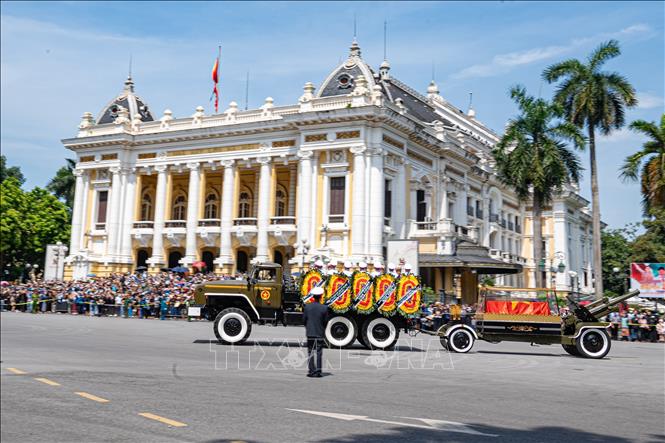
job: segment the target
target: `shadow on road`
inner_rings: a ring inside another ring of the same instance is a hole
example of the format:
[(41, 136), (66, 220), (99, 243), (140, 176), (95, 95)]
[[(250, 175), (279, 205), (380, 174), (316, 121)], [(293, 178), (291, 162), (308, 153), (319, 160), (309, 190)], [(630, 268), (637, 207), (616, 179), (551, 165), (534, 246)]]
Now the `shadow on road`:
[[(291, 339), (277, 340), (248, 340), (240, 344), (228, 345), (224, 344), (212, 339), (196, 339), (191, 343), (196, 344), (204, 344), (222, 346), (249, 347), (253, 346), (270, 347), (279, 347), (283, 346), (294, 347), (299, 347), (306, 348), (306, 344), (304, 340), (295, 340)], [(385, 351), (387, 352), (393, 351), (406, 352), (426, 352), (426, 351), (417, 347), (397, 345), (393, 349)], [(360, 351), (371, 352), (371, 350), (364, 347), (358, 343), (343, 349), (349, 351)]]
[[(487, 354), (510, 355), (533, 356), (554, 357), (559, 358), (566, 357), (567, 355), (552, 353), (525, 352), (505, 351), (478, 350), (477, 349), (476, 353), (481, 354)], [(573, 358), (572, 356), (569, 357)]]
[[(515, 429), (477, 424), (470, 424), (469, 429), (486, 435), (476, 435), (472, 433), (450, 432), (443, 429), (421, 429), (402, 427), (395, 427), (388, 429), (385, 433), (363, 434), (356, 434), (319, 439), (308, 438), (306, 429), (303, 429), (303, 441), (330, 443), (348, 442), (379, 443), (389, 442), (402, 443), (406, 441), (439, 443), (443, 441), (447, 443), (453, 442), (482, 442), (486, 443), (499, 441), (520, 442), (575, 442), (631, 443), (635, 440), (619, 437), (589, 432), (558, 426), (552, 426), (523, 429)], [(229, 443), (235, 439), (215, 439), (206, 441), (206, 443)], [(664, 436), (650, 435), (653, 443), (664, 441)], [(253, 442), (259, 442), (256, 440), (241, 440), (248, 443)]]

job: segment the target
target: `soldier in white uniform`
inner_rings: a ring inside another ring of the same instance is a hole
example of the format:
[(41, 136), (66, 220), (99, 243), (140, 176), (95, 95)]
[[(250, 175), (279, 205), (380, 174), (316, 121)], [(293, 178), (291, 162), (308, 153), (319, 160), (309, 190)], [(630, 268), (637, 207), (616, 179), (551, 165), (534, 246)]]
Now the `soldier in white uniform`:
[(362, 261), (360, 261), (358, 265), (359, 271), (362, 272), (367, 272), (367, 268), (368, 266), (366, 262)]
[(383, 274), (383, 266), (379, 261), (375, 261), (373, 265), (373, 271), (369, 274), (374, 278), (382, 274)]
[(327, 266), (327, 270), (325, 271), (325, 275), (328, 276), (330, 276), (336, 272), (336, 262), (334, 261), (330, 261)]
[(314, 264), (314, 269), (315, 269), (323, 273), (323, 269), (324, 263), (320, 260), (316, 260)]
[(412, 275), (412, 268), (411, 264), (407, 263), (404, 266), (404, 270), (403, 274), (406, 275)]
[(350, 278), (353, 273), (352, 269), (353, 265), (350, 261), (346, 261), (344, 264), (344, 269), (343, 274)]
[(388, 264), (388, 274), (389, 274), (396, 278), (400, 276), (399, 275), (396, 271), (396, 269), (395, 264), (391, 262), (391, 263)]

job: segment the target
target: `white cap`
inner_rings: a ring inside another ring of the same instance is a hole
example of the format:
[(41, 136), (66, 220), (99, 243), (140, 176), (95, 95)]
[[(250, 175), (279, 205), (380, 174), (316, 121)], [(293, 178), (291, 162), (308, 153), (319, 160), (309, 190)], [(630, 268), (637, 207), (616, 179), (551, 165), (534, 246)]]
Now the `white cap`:
[(350, 261), (346, 261), (344, 264), (344, 267), (348, 269), (349, 268), (353, 267), (352, 263)]
[(411, 264), (407, 263), (404, 265), (404, 269), (407, 270), (412, 270), (412, 268)]
[(321, 286), (317, 286), (313, 288), (312, 289), (310, 292), (311, 295), (323, 295), (324, 291), (324, 290)]
[(331, 262), (328, 262), (327, 266), (329, 267), (327, 268), (332, 268), (336, 266), (336, 263), (332, 261), (330, 261)]
[(394, 270), (395, 268), (395, 264), (391, 262), (389, 263), (388, 264), (388, 269), (390, 270)]
[(360, 263), (359, 261), (358, 267), (362, 269), (366, 269), (368, 265), (367, 264), (366, 262), (361, 261)]
[(375, 261), (374, 264), (374, 268), (381, 269), (383, 269), (383, 265), (379, 261)]
[(317, 260), (314, 264), (315, 267), (322, 268), (324, 264), (323, 263), (321, 260)]

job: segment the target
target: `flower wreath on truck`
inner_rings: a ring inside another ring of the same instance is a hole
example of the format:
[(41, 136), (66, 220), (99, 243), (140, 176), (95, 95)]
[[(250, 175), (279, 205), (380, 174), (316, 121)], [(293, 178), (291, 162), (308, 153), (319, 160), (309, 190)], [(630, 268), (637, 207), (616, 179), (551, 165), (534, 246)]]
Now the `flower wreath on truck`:
[(352, 306), (359, 314), (369, 314), (375, 310), (374, 297), (374, 283), (370, 274), (364, 271), (357, 271), (352, 276), (352, 294), (353, 298), (352, 302)]
[(301, 292), (301, 296), (303, 303), (310, 303), (314, 301), (314, 299), (311, 292), (314, 287), (319, 287), (325, 285), (325, 280), (323, 276), (319, 270), (315, 269), (310, 269), (303, 275), (300, 287)]
[(374, 298), (377, 311), (383, 315), (390, 316), (394, 315), (396, 310), (396, 297), (397, 287), (395, 279), (391, 274), (381, 274), (375, 278), (375, 283)]
[(334, 273), (328, 278), (326, 290), (324, 293), (325, 304), (329, 306), (335, 313), (343, 313), (348, 311), (351, 305), (352, 298), (351, 293), (351, 283), (350, 278), (343, 274), (339, 273)]
[(419, 277), (412, 274), (402, 275), (398, 278), (397, 285), (396, 307), (399, 313), (403, 316), (409, 318), (414, 316), (419, 312), (422, 296), (422, 288)]

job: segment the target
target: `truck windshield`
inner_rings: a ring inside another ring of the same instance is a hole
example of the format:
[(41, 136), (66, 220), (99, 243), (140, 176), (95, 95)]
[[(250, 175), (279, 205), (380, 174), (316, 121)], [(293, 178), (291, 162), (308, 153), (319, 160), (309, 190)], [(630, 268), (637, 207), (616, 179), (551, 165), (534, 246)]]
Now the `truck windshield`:
[(255, 278), (260, 281), (272, 281), (272, 282), (276, 281), (276, 269), (272, 268), (261, 269), (260, 268), (255, 271)]

